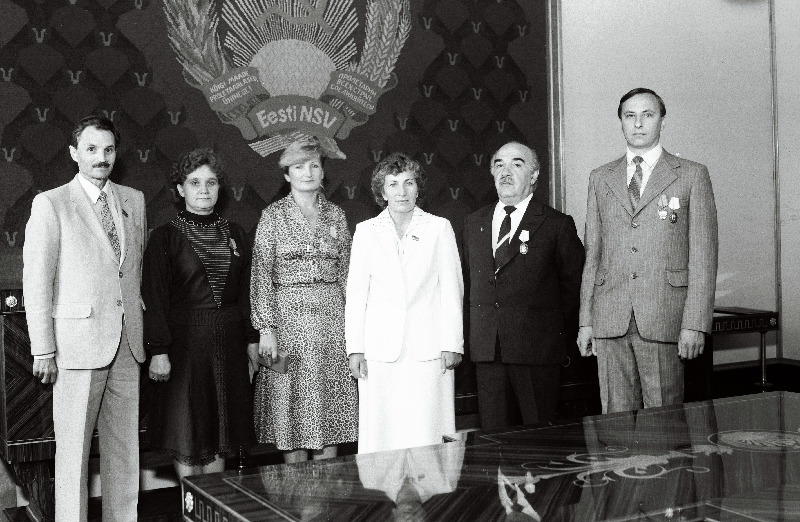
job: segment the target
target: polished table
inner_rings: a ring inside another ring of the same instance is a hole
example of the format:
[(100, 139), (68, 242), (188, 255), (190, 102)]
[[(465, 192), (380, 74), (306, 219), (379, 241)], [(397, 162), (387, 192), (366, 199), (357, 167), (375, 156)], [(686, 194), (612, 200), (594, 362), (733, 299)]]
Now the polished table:
[(622, 520), (687, 521), (695, 520), (740, 521), (800, 520), (800, 393), (772, 392), (592, 417), (550, 426), (530, 426), (498, 431), (470, 433), (467, 440), (419, 448), (342, 457), (336, 459), (188, 477), (183, 480), (183, 513), (185, 521), (269, 521), (332, 520), (336, 521), (401, 520), (482, 521), (505, 520), (554, 520), (559, 521)]

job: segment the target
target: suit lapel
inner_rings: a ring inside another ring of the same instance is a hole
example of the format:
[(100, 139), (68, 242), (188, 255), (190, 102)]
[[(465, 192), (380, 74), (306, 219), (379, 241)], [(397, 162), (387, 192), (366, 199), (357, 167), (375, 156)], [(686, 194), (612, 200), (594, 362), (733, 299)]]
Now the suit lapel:
[(542, 204), (534, 199), (531, 199), (518, 227), (509, 243), (509, 248), (497, 251), (501, 256), (496, 260), (495, 264), (496, 268), (495, 273), (499, 272), (502, 268), (508, 264), (515, 256), (520, 255), (520, 248), (521, 242), (519, 238), (521, 230), (527, 230), (530, 238), (532, 237), (545, 220)]
[(628, 193), (627, 180), (627, 165), (626, 158), (624, 155), (617, 163), (610, 166), (608, 175), (604, 177), (608, 192), (614, 195), (614, 196), (632, 217), (634, 210)]
[(638, 214), (646, 205), (660, 194), (669, 185), (677, 179), (677, 175), (674, 170), (680, 167), (680, 165), (676, 158), (663, 150), (661, 156), (655, 166), (635, 211)]
[(95, 213), (90, 200), (76, 176), (70, 184), (70, 193), (75, 212), (90, 232), (95, 236), (98, 241), (111, 257), (116, 261), (116, 255), (109, 239), (100, 221)]
[[(430, 215), (428, 214), (418, 207), (414, 207), (412, 219), (406, 232), (406, 236), (411, 236), (411, 240), (415, 241), (419, 241), (421, 234), (424, 234), (426, 225), (430, 222)], [(407, 265), (409, 261), (413, 260), (413, 256), (403, 256), (402, 261), (403, 266)]]
[(477, 229), (471, 233), (475, 236), (475, 240), (471, 242), (470, 248), (474, 250), (474, 258), (481, 261), (487, 267), (491, 266), (491, 272), (494, 268), (494, 257), (492, 249), (493, 240), (492, 235), (492, 217), (494, 209), (494, 205), (490, 205), (477, 211), (479, 213), (477, 217)]
[(122, 192), (119, 185), (113, 184), (113, 191), (119, 215), (120, 221), (122, 223), (120, 241), (124, 246), (120, 263), (122, 264), (130, 251), (131, 246), (130, 239), (133, 235), (131, 228), (133, 224), (131, 220), (131, 209), (129, 208), (127, 195)]
[[(389, 254), (388, 258), (391, 259), (392, 266), (390, 272), (397, 273), (402, 273), (403, 267), (402, 259), (398, 247), (398, 241), (399, 241), (394, 223), (387, 209), (384, 209), (375, 219), (374, 224), (379, 231), (375, 238), (381, 243), (381, 248)], [(406, 292), (401, 280), (399, 285), (401, 292)]]

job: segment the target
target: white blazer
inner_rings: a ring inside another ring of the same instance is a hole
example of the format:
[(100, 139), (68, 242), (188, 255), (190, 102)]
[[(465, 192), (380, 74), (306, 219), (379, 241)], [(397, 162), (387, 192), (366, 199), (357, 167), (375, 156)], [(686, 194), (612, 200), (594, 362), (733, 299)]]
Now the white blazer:
[(345, 328), (347, 354), (364, 353), (366, 359), (384, 362), (395, 362), (405, 347), (407, 358), (420, 361), (439, 359), (442, 351), (463, 353), (463, 282), (460, 262), (454, 233), (449, 221), (415, 208), (410, 225), (401, 240), (387, 209), (376, 217), (358, 224), (353, 238), (346, 295)]

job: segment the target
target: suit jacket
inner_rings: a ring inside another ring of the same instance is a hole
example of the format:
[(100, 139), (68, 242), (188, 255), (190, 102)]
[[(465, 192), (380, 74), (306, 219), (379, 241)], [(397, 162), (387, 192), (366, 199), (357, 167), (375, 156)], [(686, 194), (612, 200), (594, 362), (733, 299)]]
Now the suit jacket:
[(415, 208), (412, 220), (403, 239), (398, 238), (394, 224), (387, 209), (376, 217), (358, 224), (354, 233), (347, 286), (345, 312), (346, 354), (364, 353), (367, 360), (395, 362), (405, 346), (407, 358), (421, 361), (439, 359), (442, 351), (463, 353), (463, 282), (455, 236), (449, 221)]
[[(510, 243), (509, 253), (495, 274), (495, 261), (492, 249), (492, 215), (496, 204), (484, 207), (466, 217), (463, 234), (463, 251), (468, 299), (470, 358), (476, 362), (494, 361), (496, 340), (500, 343), (502, 361), (506, 363), (536, 365), (561, 363), (565, 360), (568, 347), (575, 343), (581, 272), (584, 261), (584, 250), (571, 217), (532, 199)], [(529, 236), (527, 254), (520, 253), (520, 233), (527, 229)]]
[(140, 293), (142, 260), (147, 229), (143, 193), (114, 183), (113, 192), (124, 230), (119, 239), (125, 240), (124, 257), (120, 266), (107, 235), (93, 209), (92, 204), (76, 176), (70, 183), (39, 194), (34, 198), (23, 250), (23, 284), (32, 355), (43, 355), (55, 351), (57, 367), (72, 369), (100, 368), (111, 363), (118, 348), (124, 319), (130, 347), (137, 361), (144, 361), (142, 334), (143, 304)]
[[(632, 310), (641, 336), (651, 340), (676, 343), (682, 328), (706, 332), (711, 331), (718, 256), (716, 207), (707, 168), (701, 164), (677, 157), (664, 150), (653, 171), (636, 208), (632, 207), (626, 187), (626, 157), (597, 168), (590, 174), (586, 221), (585, 243), (587, 258), (582, 280), (580, 325), (593, 327), (593, 335), (600, 338), (617, 337), (626, 334)], [(659, 215), (661, 195), (669, 201), (677, 197), (676, 222), (670, 219), (671, 209), (667, 207), (665, 220)]]

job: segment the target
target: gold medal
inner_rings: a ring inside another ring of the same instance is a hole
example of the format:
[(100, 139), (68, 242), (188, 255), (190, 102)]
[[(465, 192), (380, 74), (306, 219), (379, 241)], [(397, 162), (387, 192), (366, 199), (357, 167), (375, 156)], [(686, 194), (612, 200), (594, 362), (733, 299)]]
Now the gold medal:
[(528, 246), (526, 242), (522, 242), (519, 249), (520, 253), (524, 255), (527, 254), (528, 250)]

